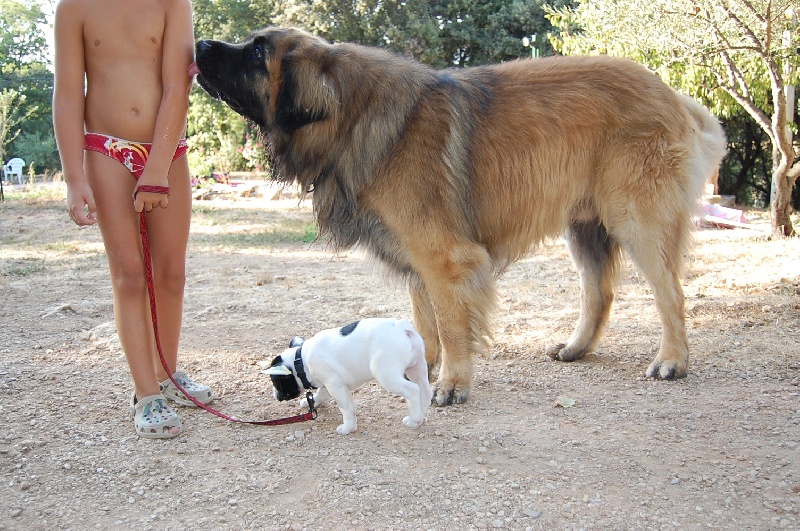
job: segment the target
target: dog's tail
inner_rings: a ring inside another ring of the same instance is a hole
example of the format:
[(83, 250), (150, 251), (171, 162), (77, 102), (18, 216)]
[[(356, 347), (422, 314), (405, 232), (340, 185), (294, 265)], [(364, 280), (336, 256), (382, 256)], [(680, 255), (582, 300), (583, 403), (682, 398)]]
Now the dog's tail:
[(693, 180), (692, 184), (694, 189), (690, 191), (690, 198), (693, 203), (701, 196), (703, 184), (719, 169), (722, 160), (727, 152), (726, 135), (718, 119), (710, 113), (707, 109), (692, 98), (683, 94), (678, 94), (688, 113), (693, 120), (698, 137), (695, 145), (697, 149), (692, 154), (690, 161)]
[(411, 345), (412, 351), (414, 355), (412, 359), (419, 360), (425, 360), (425, 348), (423, 339), (410, 322), (406, 320), (399, 320), (396, 325), (406, 332), (405, 333)]

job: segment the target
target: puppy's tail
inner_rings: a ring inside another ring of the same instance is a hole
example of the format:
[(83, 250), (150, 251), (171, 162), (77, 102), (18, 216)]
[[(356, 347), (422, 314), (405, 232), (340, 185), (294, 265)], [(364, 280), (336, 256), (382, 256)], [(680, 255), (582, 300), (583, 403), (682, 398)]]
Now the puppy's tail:
[(410, 322), (406, 320), (401, 320), (396, 323), (405, 333), (411, 345), (412, 351), (414, 355), (412, 359), (425, 361), (425, 348), (423, 339)]

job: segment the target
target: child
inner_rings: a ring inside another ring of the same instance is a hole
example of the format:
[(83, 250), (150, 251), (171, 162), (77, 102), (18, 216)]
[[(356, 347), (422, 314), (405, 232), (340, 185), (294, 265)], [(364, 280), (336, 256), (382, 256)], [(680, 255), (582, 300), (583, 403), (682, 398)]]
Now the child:
[[(192, 79), (187, 71), (193, 59), (194, 41), (190, 0), (60, 0), (55, 13), (55, 85), (53, 107), (54, 125), (67, 191), (69, 217), (79, 226), (98, 224), (104, 241), (111, 277), (116, 325), (136, 389), (130, 401), (136, 432), (146, 438), (170, 438), (182, 433), (182, 421), (166, 401), (193, 406), (172, 383), (162, 367), (155, 345), (139, 233), (139, 211), (147, 211), (160, 337), (166, 362), (177, 381), (198, 400), (208, 404), (215, 396), (208, 386), (194, 382), (182, 371), (176, 370), (182, 316), (186, 258), (191, 210), (191, 189), (184, 134)], [(139, 186), (169, 187), (169, 195), (149, 192), (135, 193)]]

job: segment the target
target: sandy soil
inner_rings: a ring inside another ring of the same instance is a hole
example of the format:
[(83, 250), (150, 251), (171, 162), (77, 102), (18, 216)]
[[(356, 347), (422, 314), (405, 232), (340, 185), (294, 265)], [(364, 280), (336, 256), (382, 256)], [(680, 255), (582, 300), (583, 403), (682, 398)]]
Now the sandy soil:
[[(275, 428), (233, 424), (196, 409), (180, 408), (186, 432), (175, 440), (147, 441), (136, 436), (126, 407), (132, 388), (113, 325), (109, 278), (98, 230), (72, 226), (61, 200), (46, 194), (22, 200), (13, 195), (0, 205), (0, 414), (0, 529), (411, 529), (800, 529), (800, 241), (771, 241), (755, 230), (700, 230), (685, 284), (692, 363), (690, 376), (675, 382), (652, 381), (642, 376), (658, 347), (660, 329), (650, 289), (629, 263), (624, 273), (611, 322), (597, 352), (569, 365), (545, 357), (544, 346), (567, 337), (577, 316), (578, 280), (562, 242), (547, 243), (501, 278), (494, 348), (478, 362), (476, 385), (467, 404), (430, 410), (425, 424), (416, 432), (400, 424), (407, 406), (374, 384), (356, 391), (360, 431), (345, 437), (334, 433), (341, 416), (334, 406), (321, 407), (317, 421)], [(323, 245), (298, 242), (311, 221), (308, 205), (294, 201), (197, 201), (189, 256), (182, 357), (184, 369), (219, 392), (216, 408), (245, 419), (270, 419), (303, 412), (297, 404), (275, 402), (260, 366), (282, 350), (291, 338), (368, 316), (411, 317), (406, 291), (357, 252), (333, 255)]]

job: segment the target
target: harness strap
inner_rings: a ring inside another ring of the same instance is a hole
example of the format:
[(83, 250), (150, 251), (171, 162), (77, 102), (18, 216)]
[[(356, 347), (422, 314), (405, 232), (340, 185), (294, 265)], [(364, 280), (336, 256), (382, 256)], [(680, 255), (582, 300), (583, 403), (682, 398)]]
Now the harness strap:
[(294, 366), (298, 377), (306, 390), (313, 389), (317, 389), (317, 387), (311, 384), (306, 375), (302, 359), (302, 345), (297, 348), (294, 362)]
[[(272, 420), (261, 420), (257, 421), (247, 420), (241, 420), (221, 412), (201, 402), (187, 392), (173, 376), (167, 364), (163, 354), (158, 331), (152, 262), (146, 214), (143, 210), (140, 214), (140, 227), (148, 292), (155, 340), (161, 363), (169, 378), (184, 395), (188, 399), (197, 406), (216, 416), (232, 422), (268, 426), (282, 425), (301, 422), (316, 419), (317, 413), (314, 405), (313, 394), (309, 391), (306, 396), (310, 412), (304, 414)], [(170, 190), (166, 187), (160, 187), (143, 185), (138, 188), (136, 192), (151, 192), (168, 194)]]

